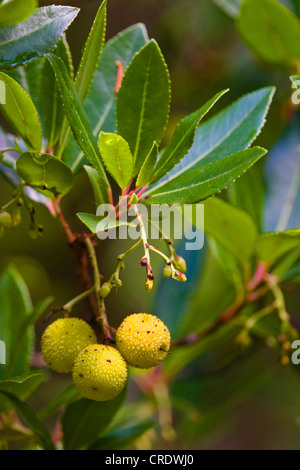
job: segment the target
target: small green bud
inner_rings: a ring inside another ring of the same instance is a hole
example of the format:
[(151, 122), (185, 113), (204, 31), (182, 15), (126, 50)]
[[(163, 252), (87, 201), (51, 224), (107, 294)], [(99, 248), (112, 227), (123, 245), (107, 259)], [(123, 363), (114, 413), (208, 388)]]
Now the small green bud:
[(11, 216), (8, 212), (4, 211), (1, 211), (0, 214), (0, 226), (5, 229), (7, 229), (11, 227), (12, 225), (12, 220)]
[(102, 298), (106, 298), (110, 293), (112, 288), (111, 284), (109, 282), (105, 282), (101, 287), (100, 290), (100, 294)]
[(163, 270), (163, 277), (167, 279), (168, 278), (172, 275), (172, 270), (171, 265), (166, 264)]
[(180, 272), (185, 273), (187, 269), (186, 263), (185, 259), (182, 256), (176, 255), (172, 258), (172, 261), (174, 265), (174, 267), (180, 271)]

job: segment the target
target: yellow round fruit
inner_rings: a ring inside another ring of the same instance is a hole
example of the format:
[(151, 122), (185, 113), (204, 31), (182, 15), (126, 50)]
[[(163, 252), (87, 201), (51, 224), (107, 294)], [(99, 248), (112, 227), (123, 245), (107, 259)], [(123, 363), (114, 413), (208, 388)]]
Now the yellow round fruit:
[(83, 349), (79, 354), (76, 359), (73, 370), (73, 380), (76, 387), (83, 396), (89, 399), (97, 401), (105, 401), (113, 399), (122, 391), (126, 384), (128, 372), (126, 363), (120, 353), (114, 347), (106, 345), (94, 344)]
[(55, 371), (62, 373), (71, 373), (77, 354), (85, 347), (96, 342), (97, 341), (96, 336), (92, 328), (84, 321), (78, 318), (63, 318), (55, 321), (47, 327), (42, 336), (41, 348), (43, 357), (48, 366)]
[(144, 313), (133, 314), (124, 319), (117, 331), (116, 336), (116, 344), (118, 349), (128, 364), (134, 367), (145, 369), (151, 368), (157, 366), (166, 356), (170, 348), (170, 334), (168, 329), (162, 321), (155, 316)]

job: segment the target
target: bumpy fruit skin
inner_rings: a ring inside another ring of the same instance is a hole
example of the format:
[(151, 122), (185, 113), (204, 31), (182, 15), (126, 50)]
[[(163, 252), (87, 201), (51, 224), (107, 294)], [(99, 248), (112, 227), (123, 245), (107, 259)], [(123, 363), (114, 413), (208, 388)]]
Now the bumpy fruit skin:
[(128, 364), (134, 367), (145, 369), (151, 368), (157, 366), (166, 356), (170, 348), (170, 334), (168, 329), (162, 321), (155, 316), (144, 313), (133, 314), (124, 319), (117, 331), (116, 336), (116, 344), (118, 349)]
[(114, 347), (106, 345), (94, 344), (83, 349), (79, 354), (76, 359), (73, 370), (73, 380), (76, 387), (83, 396), (89, 399), (97, 401), (107, 401), (113, 399), (122, 391), (126, 384), (128, 375), (127, 364), (119, 352)]
[(96, 342), (97, 341), (96, 336), (92, 328), (84, 321), (78, 318), (65, 318), (57, 320), (48, 326), (44, 332), (42, 338), (41, 348), (43, 357), (45, 361), (51, 369), (61, 373), (67, 373), (72, 372), (74, 362), (79, 352), (85, 347)]

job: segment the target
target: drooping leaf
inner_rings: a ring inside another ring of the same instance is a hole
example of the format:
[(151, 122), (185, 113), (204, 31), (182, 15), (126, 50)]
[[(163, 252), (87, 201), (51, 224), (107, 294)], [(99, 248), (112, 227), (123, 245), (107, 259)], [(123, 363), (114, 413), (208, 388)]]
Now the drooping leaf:
[(94, 76), (95, 71), (99, 61), (99, 58), (101, 54), (105, 39), (106, 25), (106, 12), (107, 0), (104, 0), (100, 6), (97, 13), (84, 48), (83, 52), (75, 80), (75, 88), (82, 102), (84, 102)]
[(42, 142), (42, 130), (37, 111), (31, 99), (22, 87), (13, 79), (0, 71), (0, 80), (2, 80), (5, 85), (6, 93), (6, 100), (5, 104), (0, 103), (0, 109), (3, 114), (11, 126), (15, 131), (24, 141), (30, 148), (40, 151)]
[(43, 450), (55, 450), (54, 444), (52, 442), (51, 437), (49, 433), (37, 416), (33, 409), (26, 403), (20, 400), (14, 395), (10, 393), (2, 391), (5, 396), (13, 405), (15, 409), (25, 420), (34, 433), (34, 437)]
[(157, 161), (159, 150), (157, 142), (154, 142), (152, 147), (143, 164), (139, 172), (136, 183), (136, 187), (139, 188), (145, 185), (151, 181), (153, 174), (155, 165)]
[(214, 105), (228, 90), (223, 90), (217, 94), (197, 111), (182, 119), (177, 126), (170, 144), (161, 152), (159, 160), (154, 171), (154, 181), (158, 180), (167, 173), (186, 156), (194, 140), (196, 129), (203, 118), (210, 110)]
[(126, 389), (124, 389), (117, 397), (112, 400), (105, 402), (97, 402), (90, 400), (82, 399), (68, 405), (63, 416), (62, 421), (64, 440), (64, 446), (65, 450), (74, 450), (81, 449), (90, 444), (102, 434), (108, 426), (125, 399), (126, 395)]
[[(40, 96), (39, 100), (40, 102), (41, 113), (44, 135), (47, 140), (48, 148), (51, 147), (53, 148), (60, 136), (62, 131), (62, 127), (64, 116), (64, 111), (58, 88), (53, 70), (48, 60), (45, 60), (41, 72)], [(70, 62), (70, 55), (66, 39), (63, 37), (57, 44), (55, 48), (52, 52), (63, 60), (70, 76), (72, 72), (72, 65)]]
[(56, 197), (62, 196), (64, 194), (69, 191), (73, 183), (73, 176), (71, 170), (62, 162), (54, 156), (44, 153), (43, 154), (35, 152), (24, 152), (18, 159), (16, 163), (16, 168), (17, 172), (22, 178), (28, 186), (30, 186), (40, 191), (43, 191), (46, 196), (54, 195)]
[(0, 27), (7, 26), (13, 24), (19, 23), (26, 20), (34, 11), (37, 8), (38, 4), (37, 0), (27, 0), (26, 3), (22, 0), (8, 0), (0, 5)]
[(125, 73), (117, 98), (117, 133), (121, 135), (129, 144), (134, 160), (134, 175), (136, 175), (155, 141), (159, 144), (162, 138), (168, 120), (170, 99), (170, 81), (167, 67), (161, 52), (156, 42), (152, 39), (133, 58)]
[(98, 141), (98, 145), (102, 159), (107, 170), (122, 189), (125, 189), (131, 181), (133, 174), (133, 158), (128, 143), (120, 136), (116, 134), (101, 132)]
[(252, 51), (266, 62), (277, 65), (291, 68), (296, 66), (296, 62), (300, 60), (300, 21), (294, 14), (276, 0), (244, 0), (241, 7), (240, 13), (237, 18), (237, 28), (243, 40)]
[(37, 9), (26, 21), (18, 24), (1, 28), (0, 33), (0, 67), (8, 68), (17, 66), (42, 56), (51, 50), (77, 15), (80, 9), (67, 6), (58, 6), (52, 5)]
[[(148, 40), (146, 29), (141, 23), (128, 28), (107, 42), (103, 49), (84, 107), (87, 116), (95, 139), (97, 139), (101, 129), (105, 132), (116, 132), (116, 118), (115, 114), (116, 102), (116, 96), (115, 87), (117, 75), (116, 61), (121, 62), (124, 69), (125, 70), (135, 53), (139, 51), (145, 44)], [(78, 172), (87, 161), (84, 155), (72, 137), (63, 133), (59, 147), (59, 156), (63, 155), (63, 159), (72, 170), (74, 172)]]
[(168, 180), (189, 170), (197, 168), (209, 163), (220, 160), (229, 155), (248, 148), (253, 142), (260, 132), (265, 122), (266, 115), (269, 109), (275, 90), (273, 87), (268, 87), (253, 92), (242, 97), (232, 104), (221, 111), (213, 117), (202, 123), (197, 128), (193, 144), (188, 153), (162, 180)]
[(108, 201), (110, 197), (110, 188), (105, 171), (103, 167), (95, 139), (93, 135), (83, 107), (73, 85), (63, 61), (58, 57), (49, 53), (48, 58), (53, 68), (59, 88), (61, 97), (70, 126), (77, 143), (90, 161), (93, 166), (98, 172), (102, 180), (102, 186), (103, 199)]
[(253, 147), (253, 148), (238, 152), (221, 160), (190, 171), (186, 172), (166, 183), (163, 182), (146, 191), (143, 195), (145, 204), (190, 204), (202, 201), (226, 188), (231, 184), (256, 162), (266, 154), (266, 150), (259, 147)]

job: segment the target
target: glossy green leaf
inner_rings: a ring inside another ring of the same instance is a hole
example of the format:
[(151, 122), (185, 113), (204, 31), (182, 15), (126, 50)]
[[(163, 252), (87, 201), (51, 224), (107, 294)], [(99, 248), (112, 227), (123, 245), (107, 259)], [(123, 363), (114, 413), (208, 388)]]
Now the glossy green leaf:
[(25, 3), (24, 0), (8, 0), (0, 5), (0, 27), (6, 26), (24, 21), (33, 13), (36, 8), (37, 8), (38, 4), (37, 0), (27, 0)]
[(275, 90), (273, 87), (267, 87), (243, 96), (235, 102), (211, 118), (200, 124), (196, 130), (194, 141), (192, 146), (187, 154), (162, 180), (167, 180), (178, 176), (185, 172), (222, 159), (232, 154), (248, 148), (259, 134), (265, 123), (265, 119), (271, 103)]
[(73, 176), (71, 171), (65, 164), (55, 157), (51, 155), (34, 152), (26, 152), (21, 155), (17, 161), (16, 166), (17, 173), (20, 175), (27, 185), (44, 192), (45, 195), (49, 196), (53, 195), (57, 197), (61, 196), (69, 191), (73, 183)]
[(243, 40), (250, 49), (257, 55), (265, 61), (272, 64), (289, 67), (295, 67), (300, 58), (300, 21), (293, 13), (276, 0), (245, 0), (242, 4), (239, 16), (237, 18), (237, 28)]
[(144, 193), (145, 200), (145, 204), (161, 204), (165, 203), (170, 204), (190, 204), (204, 200), (228, 187), (231, 184), (256, 162), (266, 154), (266, 150), (259, 147), (253, 147), (253, 148), (238, 152), (221, 160), (187, 172), (171, 180), (170, 182), (158, 184)]
[(23, 64), (38, 57), (42, 56), (51, 50), (77, 15), (80, 9), (67, 6), (58, 6), (52, 5), (37, 9), (25, 22), (19, 24), (1, 28), (0, 33), (0, 67), (4, 67), (8, 68)]
[(133, 174), (133, 158), (128, 143), (120, 136), (116, 134), (101, 132), (98, 141), (98, 145), (102, 159), (107, 170), (122, 189), (125, 189), (131, 181)]
[(54, 414), (67, 404), (68, 404), (81, 398), (81, 396), (79, 392), (75, 386), (72, 385), (49, 401), (46, 405), (38, 414), (39, 418), (42, 420)]
[(104, 218), (93, 214), (85, 213), (77, 213), (77, 215), (82, 222), (90, 229), (92, 233), (97, 233), (103, 231), (110, 230), (108, 229), (113, 229), (120, 226), (127, 226), (136, 227), (136, 225), (132, 223), (119, 220), (109, 220), (109, 218)]
[(157, 44), (154, 40), (151, 40), (133, 58), (125, 73), (117, 98), (117, 132), (128, 142), (134, 158), (134, 175), (136, 175), (155, 141), (159, 144), (162, 138), (168, 120), (170, 100), (170, 82), (168, 70), (165, 61)]
[(188, 152), (194, 140), (196, 129), (203, 118), (210, 110), (214, 105), (228, 90), (224, 90), (217, 94), (198, 110), (182, 119), (176, 128), (172, 139), (169, 145), (161, 152), (159, 160), (154, 171), (154, 181), (158, 180), (167, 173), (178, 163), (183, 159)]
[(31, 99), (22, 87), (13, 79), (0, 71), (0, 80), (4, 81), (6, 92), (6, 103), (4, 104), (0, 103), (0, 110), (16, 133), (22, 138), (27, 145), (35, 150), (40, 150), (42, 142), (42, 130), (37, 111)]
[(32, 408), (26, 403), (20, 400), (14, 395), (10, 393), (6, 392), (2, 392), (5, 396), (11, 402), (15, 409), (22, 417), (27, 423), (32, 430), (34, 435), (35, 439), (42, 449), (47, 450), (55, 450), (54, 444), (52, 442), (51, 437), (49, 433), (43, 425)]
[[(64, 116), (64, 111), (58, 88), (53, 70), (48, 60), (45, 60), (41, 72), (40, 95), (39, 99), (40, 103), (41, 113), (44, 135), (47, 140), (48, 148), (54, 146), (60, 137), (62, 131), (62, 127)], [(63, 60), (70, 76), (72, 73), (72, 65), (70, 62), (70, 55), (67, 42), (65, 38), (60, 39), (55, 48), (52, 52)]]
[(49, 53), (48, 58), (53, 68), (59, 88), (61, 97), (68, 120), (72, 131), (77, 143), (90, 161), (93, 166), (98, 172), (102, 180), (102, 191), (104, 200), (109, 201), (110, 193), (110, 188), (105, 171), (103, 167), (95, 139), (93, 135), (83, 107), (73, 85), (63, 61), (58, 57)]
[[(0, 379), (21, 375), (29, 368), (30, 362), (30, 358), (34, 345), (33, 328), (23, 329), (24, 322), (29, 318), (32, 309), (32, 305), (28, 289), (23, 279), (15, 266), (11, 265), (5, 269), (0, 278), (0, 330), (1, 340), (5, 342), (6, 348), (6, 365), (0, 368)], [(22, 354), (14, 358), (14, 352), (17, 347), (22, 350)]]
[(139, 172), (136, 183), (136, 187), (139, 188), (146, 184), (150, 182), (153, 176), (155, 166), (158, 158), (159, 150), (157, 142), (154, 142), (152, 147), (143, 164)]
[[(116, 132), (116, 98), (115, 87), (117, 75), (116, 61), (120, 61), (125, 70), (135, 53), (139, 51), (145, 44), (148, 40), (146, 29), (143, 24), (137, 24), (126, 29), (113, 38), (104, 46), (84, 107), (87, 116), (95, 139), (97, 139), (101, 130), (105, 132)], [(59, 156), (63, 154), (63, 159), (74, 172), (78, 172), (87, 161), (84, 155), (72, 137), (70, 138), (66, 133), (62, 133), (59, 149)]]
[(117, 397), (112, 400), (104, 402), (97, 402), (85, 399), (82, 399), (68, 405), (63, 416), (62, 421), (63, 433), (64, 437), (63, 441), (65, 450), (74, 450), (81, 449), (92, 443), (99, 436), (103, 433), (126, 398), (126, 387)]
[(82, 102), (84, 101), (88, 92), (96, 70), (105, 40), (106, 24), (106, 12), (107, 0), (104, 0), (99, 8), (85, 45), (75, 80), (75, 88)]
[(154, 427), (157, 423), (150, 421), (146, 421), (133, 426), (128, 428), (124, 428), (104, 436), (96, 441), (90, 446), (88, 450), (117, 450), (127, 448), (131, 445), (146, 432)]

